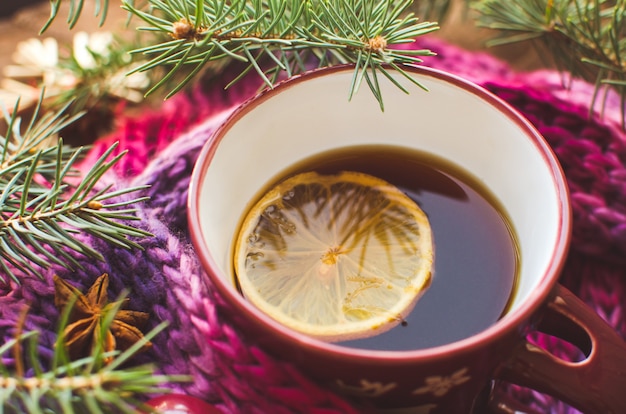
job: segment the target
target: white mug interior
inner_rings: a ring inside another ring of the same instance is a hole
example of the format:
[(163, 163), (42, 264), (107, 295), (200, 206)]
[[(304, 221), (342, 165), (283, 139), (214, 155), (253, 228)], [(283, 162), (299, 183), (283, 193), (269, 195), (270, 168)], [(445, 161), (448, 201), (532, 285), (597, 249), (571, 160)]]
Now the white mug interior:
[(422, 91), (396, 75), (412, 92), (407, 95), (387, 81), (381, 82), (385, 109), (383, 113), (366, 85), (349, 102), (348, 91), (352, 74), (351, 67), (311, 74), (288, 82), (243, 106), (226, 123), (214, 137), (216, 146), (199, 184), (199, 221), (202, 238), (222, 277), (232, 280), (231, 249), (241, 218), (261, 188), (289, 166), (314, 154), (346, 146), (370, 144), (390, 144), (419, 150), (447, 159), (474, 175), (498, 198), (510, 219), (518, 238), (521, 260), (518, 285), (508, 315), (525, 303), (554, 267), (553, 259), (565, 248), (562, 241), (565, 230), (563, 176), (548, 146), (531, 125), (503, 102), (468, 82), (434, 70), (421, 69), (412, 74), (429, 90)]

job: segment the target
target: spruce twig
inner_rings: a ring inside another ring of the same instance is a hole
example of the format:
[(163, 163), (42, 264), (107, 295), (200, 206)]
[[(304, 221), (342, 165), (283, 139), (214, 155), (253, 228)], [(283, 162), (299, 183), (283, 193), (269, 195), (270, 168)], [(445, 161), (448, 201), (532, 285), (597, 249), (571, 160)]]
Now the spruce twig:
[[(113, 116), (115, 104), (121, 102), (136, 104), (144, 100), (143, 93), (152, 81), (144, 72), (131, 77), (125, 74), (136, 65), (128, 52), (143, 44), (137, 35), (133, 41), (127, 41), (107, 31), (88, 34), (84, 32), (77, 32), (73, 37), (72, 43), (60, 45), (54, 38), (37, 39), (33, 38), (19, 43), (13, 56), (14, 63), (6, 66), (3, 70), (8, 82), (3, 83), (6, 90), (15, 94), (29, 97), (36, 94), (42, 89), (46, 90), (45, 109), (54, 111), (60, 109), (70, 101), (74, 102), (68, 112), (73, 114), (83, 111), (89, 111), (89, 115), (93, 118), (97, 117), (99, 124)], [(150, 74), (160, 78), (156, 71)], [(27, 107), (31, 102), (22, 102)]]
[(561, 70), (575, 77), (580, 77), (596, 85), (596, 92), (591, 103), (593, 108), (601, 96), (607, 96), (601, 92), (608, 87), (616, 91), (621, 98), (622, 127), (626, 129), (625, 105), (626, 101), (626, 0), (532, 0), (512, 2), (506, 2), (495, 0), (474, 0), (473, 7), (479, 14), (479, 25), (496, 30), (498, 34), (487, 44), (499, 45), (529, 40), (537, 41), (549, 51), (554, 64)]
[[(101, 255), (90, 246), (76, 238), (77, 233), (88, 234), (125, 248), (140, 248), (131, 237), (145, 237), (150, 234), (124, 223), (136, 219), (132, 205), (145, 200), (145, 197), (137, 197), (124, 201), (114, 201), (115, 197), (136, 192), (145, 188), (139, 186), (117, 191), (113, 190), (111, 185), (96, 189), (100, 180), (125, 153), (110, 158), (117, 145), (112, 145), (105, 153), (78, 182), (75, 164), (83, 155), (85, 147), (73, 148), (64, 145), (58, 135), (62, 129), (78, 118), (80, 114), (70, 117), (62, 112), (70, 103), (57, 113), (47, 113), (40, 117), (37, 109), (30, 124), (22, 134), (20, 118), (15, 110), (11, 116), (4, 109), (4, 116), (8, 126), (7, 135), (0, 137), (0, 270), (19, 284), (16, 271), (40, 275), (40, 269), (55, 264), (71, 268), (80, 266), (68, 249), (95, 259), (102, 259)], [(0, 273), (0, 280), (6, 282), (5, 278)]]
[[(103, 352), (103, 344), (94, 347), (92, 354), (87, 357), (73, 361), (69, 359), (63, 342), (62, 333), (67, 325), (72, 303), (68, 305), (61, 314), (57, 340), (49, 369), (42, 367), (37, 353), (39, 337), (38, 331), (21, 332), (21, 326), (17, 327), (18, 334), (0, 347), (0, 358), (12, 351), (14, 357), (14, 367), (7, 366), (0, 360), (0, 412), (11, 414), (24, 413), (32, 414), (39, 413), (136, 413), (142, 399), (150, 394), (169, 392), (165, 385), (177, 382), (190, 381), (188, 376), (155, 375), (155, 367), (151, 365), (132, 366), (129, 361), (141, 347), (147, 343), (167, 326), (167, 322), (162, 323), (156, 327), (132, 347), (123, 352)], [(101, 329), (106, 330), (119, 309), (115, 308), (103, 317), (104, 323)], [(32, 367), (27, 376), (24, 367)], [(106, 364), (102, 361), (112, 359), (112, 363)]]
[[(69, 9), (67, 19), (67, 23), (70, 29), (72, 29), (78, 21), (83, 11), (85, 0), (69, 0)], [(109, 6), (109, 0), (95, 0), (94, 14), (96, 17), (100, 17), (99, 26), (103, 25), (106, 19)], [(50, 0), (50, 16), (40, 31), (40, 34), (43, 34), (57, 17), (61, 7), (62, 0)]]
[[(383, 104), (378, 81), (379, 74), (391, 80), (387, 65), (391, 66), (413, 83), (418, 83), (404, 71), (403, 66), (422, 63), (420, 57), (434, 55), (430, 50), (399, 50), (396, 46), (416, 41), (415, 37), (437, 30), (438, 24), (430, 22), (420, 22), (411, 11), (412, 0), (183, 0), (177, 1), (147, 0), (136, 7), (133, 0), (122, 0), (122, 8), (149, 25), (138, 29), (158, 35), (150, 45), (133, 50), (132, 55), (143, 54), (152, 59), (129, 71), (130, 75), (162, 68), (168, 71), (145, 95), (150, 94), (170, 82), (175, 82), (167, 97), (178, 92), (204, 69), (214, 63), (234, 60), (245, 62), (247, 66), (231, 84), (235, 82), (251, 71), (255, 71), (270, 89), (283, 75), (292, 76), (305, 70), (305, 63), (311, 55), (317, 57), (319, 67), (343, 63), (356, 64), (355, 79), (350, 88), (349, 97), (355, 93), (364, 79), (383, 109)], [(424, 0), (417, 9), (432, 14), (443, 14), (448, 8), (450, 0), (445, 0), (443, 6), (435, 0)], [(68, 22), (72, 28), (82, 12), (84, 0), (71, 0)], [(109, 0), (96, 0), (96, 14), (104, 21)], [(42, 31), (58, 16), (61, 0), (51, 0), (51, 16)], [(182, 79), (175, 78), (176, 74), (183, 74)]]
[(151, 70), (157, 67), (170, 67), (169, 73), (146, 94), (153, 93), (185, 66), (193, 67), (188, 76), (172, 90), (168, 96), (177, 92), (210, 62), (227, 59), (245, 62), (247, 66), (235, 80), (254, 70), (269, 88), (284, 74), (291, 76), (305, 70), (303, 63), (311, 53), (317, 57), (319, 66), (328, 66), (339, 63), (352, 63), (356, 65), (355, 79), (348, 94), (354, 95), (364, 78), (382, 107), (382, 99), (377, 80), (377, 75), (389, 76), (385, 65), (390, 65), (405, 75), (402, 65), (414, 65), (423, 62), (419, 57), (434, 55), (428, 50), (398, 50), (397, 46), (414, 42), (416, 37), (439, 29), (436, 23), (420, 22), (409, 10), (412, 0), (327, 0), (323, 1), (279, 0), (256, 1), (238, 0), (183, 0), (174, 2), (158, 0), (149, 0), (149, 11), (141, 10), (124, 1), (123, 7), (149, 25), (138, 29), (166, 35), (170, 39), (133, 51), (152, 58), (131, 73)]

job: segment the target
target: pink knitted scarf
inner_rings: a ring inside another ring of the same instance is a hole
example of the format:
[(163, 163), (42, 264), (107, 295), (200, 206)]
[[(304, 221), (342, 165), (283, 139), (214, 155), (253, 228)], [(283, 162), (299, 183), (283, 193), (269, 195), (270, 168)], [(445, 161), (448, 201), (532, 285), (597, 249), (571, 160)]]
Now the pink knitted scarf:
[[(133, 184), (151, 184), (146, 193), (152, 199), (138, 207), (141, 226), (156, 236), (139, 241), (144, 250), (127, 251), (87, 238), (105, 257), (105, 262), (91, 262), (79, 258), (85, 269), (72, 273), (56, 268), (51, 270), (44, 280), (29, 279), (21, 286), (0, 286), (0, 331), (5, 339), (10, 337), (22, 304), (31, 303), (31, 313), (25, 328), (42, 331), (42, 360), (50, 355), (54, 329), (49, 315), (55, 315), (51, 274), (55, 272), (80, 287), (86, 288), (103, 272), (109, 272), (113, 292), (128, 287), (132, 293), (132, 306), (151, 313), (152, 326), (166, 319), (171, 323), (165, 334), (155, 337), (153, 351), (144, 357), (157, 362), (163, 373), (193, 375), (195, 382), (176, 386), (178, 390), (211, 402), (227, 412), (248, 413), (349, 413), (364, 410), (364, 402), (344, 399), (303, 375), (298, 368), (276, 358), (242, 336), (224, 311), (221, 300), (204, 280), (202, 270), (188, 239), (186, 211), (186, 196), (190, 175), (199, 151), (215, 128), (235, 106), (254, 94), (260, 85), (258, 78), (248, 77), (226, 92), (222, 87), (230, 80), (225, 78), (176, 96), (158, 108), (136, 117), (121, 117), (113, 133), (96, 142), (86, 163), (96, 158), (114, 141), (120, 141), (119, 150), (130, 150), (109, 179), (121, 187)], [(485, 54), (470, 53), (432, 38), (424, 38), (416, 46), (437, 50), (438, 56), (427, 60), (425, 64), (454, 73), (480, 84), (511, 104), (530, 120), (546, 138), (562, 163), (571, 190), (574, 215), (574, 232), (571, 252), (561, 281), (592, 307), (620, 333), (626, 336), (626, 316), (623, 303), (626, 297), (626, 145), (620, 126), (619, 101), (610, 95), (603, 118), (589, 108), (593, 87), (581, 81), (573, 82), (570, 89), (563, 87), (562, 76), (553, 72), (516, 73), (505, 64)], [(547, 396), (509, 385), (506, 390), (513, 397), (540, 412), (575, 413), (573, 409)], [(576, 358), (577, 350), (552, 338), (536, 335), (533, 340), (563, 358)]]

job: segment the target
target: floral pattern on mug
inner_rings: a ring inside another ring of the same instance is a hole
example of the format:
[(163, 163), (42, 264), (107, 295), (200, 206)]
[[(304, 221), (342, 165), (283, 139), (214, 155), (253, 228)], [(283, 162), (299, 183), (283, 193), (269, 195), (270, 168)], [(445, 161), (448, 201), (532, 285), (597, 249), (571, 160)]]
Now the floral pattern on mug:
[(430, 376), (425, 379), (425, 386), (424, 386), (413, 391), (413, 394), (425, 394), (430, 393), (437, 397), (443, 397), (454, 387), (462, 384), (470, 380), (470, 376), (466, 375), (468, 371), (468, 367), (465, 367), (448, 376)]
[(373, 382), (366, 379), (361, 379), (358, 385), (349, 385), (338, 379), (336, 382), (337, 386), (343, 390), (357, 396), (369, 397), (371, 398), (378, 397), (386, 393), (396, 387), (397, 385), (395, 382), (384, 384), (381, 382)]

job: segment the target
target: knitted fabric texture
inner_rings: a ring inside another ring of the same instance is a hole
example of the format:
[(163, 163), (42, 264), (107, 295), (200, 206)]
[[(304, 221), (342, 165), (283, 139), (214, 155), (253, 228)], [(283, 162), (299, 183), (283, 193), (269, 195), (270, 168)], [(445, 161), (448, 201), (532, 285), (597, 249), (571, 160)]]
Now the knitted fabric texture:
[[(119, 150), (130, 149), (129, 153), (107, 179), (121, 187), (138, 184), (152, 186), (144, 192), (151, 200), (138, 206), (139, 226), (155, 235), (138, 241), (144, 250), (123, 250), (85, 236), (85, 240), (104, 255), (103, 263), (76, 258), (85, 268), (72, 273), (60, 268), (51, 269), (43, 280), (26, 277), (21, 287), (10, 283), (0, 286), (0, 334), (5, 341), (12, 336), (23, 305), (30, 304), (30, 311), (25, 328), (42, 332), (41, 360), (45, 361), (51, 355), (57, 311), (54, 306), (52, 274), (56, 273), (84, 290), (103, 272), (110, 273), (110, 291), (119, 293), (124, 287), (131, 291), (131, 308), (150, 312), (152, 327), (166, 319), (171, 325), (153, 340), (153, 349), (140, 358), (157, 362), (162, 372), (169, 374), (192, 374), (193, 383), (172, 385), (178, 391), (199, 397), (218, 406), (226, 413), (349, 413), (366, 411), (365, 403), (346, 400), (308, 378), (295, 367), (272, 356), (241, 335), (224, 310), (223, 302), (204, 278), (202, 269), (190, 243), (187, 230), (186, 199), (190, 176), (199, 151), (215, 129), (235, 106), (253, 95), (261, 84), (256, 77), (248, 77), (225, 93), (222, 87), (229, 79), (176, 96), (158, 109), (135, 118), (121, 118), (114, 133), (96, 142), (85, 164), (97, 157), (114, 141), (120, 141)], [(569, 89), (563, 87), (561, 76), (552, 72), (515, 73), (505, 64), (485, 54), (470, 53), (431, 38), (425, 38), (414, 46), (436, 50), (439, 56), (427, 60), (426, 65), (448, 71), (480, 84), (506, 101), (528, 118), (546, 138), (563, 166), (570, 187), (574, 214), (573, 245), (560, 281), (585, 301), (622, 335), (626, 335), (625, 299), (626, 295), (626, 145), (619, 127), (619, 113), (611, 96), (604, 118), (588, 115), (593, 86), (575, 81)], [(570, 413), (577, 411), (547, 396), (522, 388), (508, 385), (507, 393), (540, 413)], [(552, 338), (535, 334), (532, 339), (555, 354), (567, 359), (581, 358), (575, 348)]]

